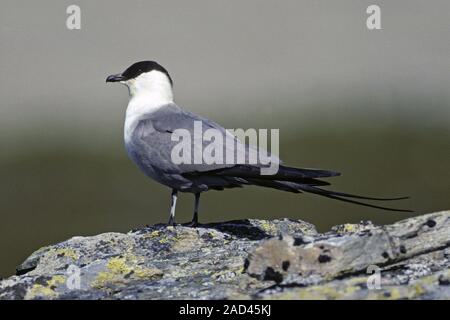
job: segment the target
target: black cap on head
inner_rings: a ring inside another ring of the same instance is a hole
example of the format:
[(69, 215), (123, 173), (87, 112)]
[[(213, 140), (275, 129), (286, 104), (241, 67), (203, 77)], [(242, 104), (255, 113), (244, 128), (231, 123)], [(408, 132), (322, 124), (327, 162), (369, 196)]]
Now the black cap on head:
[(106, 81), (109, 82), (124, 81), (138, 77), (140, 74), (156, 70), (166, 74), (172, 86), (173, 82), (169, 74), (166, 69), (156, 62), (154, 61), (141, 61), (135, 63), (126, 69), (122, 74), (118, 75), (109, 76)]

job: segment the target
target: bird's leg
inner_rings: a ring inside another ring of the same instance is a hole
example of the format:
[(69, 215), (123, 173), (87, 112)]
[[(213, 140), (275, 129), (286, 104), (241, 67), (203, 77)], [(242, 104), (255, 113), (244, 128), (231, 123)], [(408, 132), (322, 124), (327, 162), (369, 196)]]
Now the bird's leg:
[(178, 193), (176, 189), (172, 189), (171, 198), (171, 202), (170, 215), (168, 223), (168, 225), (175, 225), (175, 213), (177, 198), (177, 193)]
[(188, 226), (192, 227), (196, 227), (198, 224), (198, 213), (200, 198), (200, 193), (195, 193), (195, 197), (194, 212), (192, 220), (188, 225)]

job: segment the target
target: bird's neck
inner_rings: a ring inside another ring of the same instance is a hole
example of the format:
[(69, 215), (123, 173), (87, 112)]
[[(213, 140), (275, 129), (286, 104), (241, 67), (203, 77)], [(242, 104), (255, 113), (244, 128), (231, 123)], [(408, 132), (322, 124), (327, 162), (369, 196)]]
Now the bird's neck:
[(155, 111), (163, 106), (168, 104), (173, 103), (173, 96), (165, 94), (153, 92), (149, 92), (147, 93), (142, 93), (132, 96), (128, 104), (126, 115), (127, 117), (132, 116), (137, 116)]
[(168, 104), (173, 103), (173, 95), (172, 88), (170, 83), (164, 82), (153, 82), (144, 84), (138, 84), (130, 86), (130, 95), (131, 97), (127, 108), (126, 117), (134, 117), (149, 113), (155, 111), (161, 107)]
[(133, 132), (140, 119), (145, 115), (148, 115), (166, 105), (173, 103), (173, 95), (170, 83), (157, 82), (138, 89), (134, 86), (129, 86), (130, 94), (131, 97), (127, 107), (124, 130), (125, 140), (127, 144), (130, 140)]

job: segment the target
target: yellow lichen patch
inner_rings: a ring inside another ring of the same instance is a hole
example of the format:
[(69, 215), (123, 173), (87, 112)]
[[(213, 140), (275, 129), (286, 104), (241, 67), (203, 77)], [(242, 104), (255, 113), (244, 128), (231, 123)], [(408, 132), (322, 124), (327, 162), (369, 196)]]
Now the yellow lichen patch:
[(264, 299), (273, 299), (277, 300), (281, 299), (292, 300), (338, 300), (353, 299), (357, 296), (358, 292), (362, 290), (360, 285), (362, 278), (358, 278), (357, 280), (351, 281), (344, 286), (329, 284), (318, 285), (314, 285), (309, 287), (292, 289), (293, 290), (287, 290), (280, 293), (271, 295), (264, 297)]
[(339, 291), (334, 287), (325, 285), (326, 286), (313, 286), (306, 288), (300, 288), (295, 290), (291, 290), (270, 296), (264, 297), (264, 299), (285, 300), (313, 300), (336, 299), (343, 299), (344, 297), (343, 293)]
[(169, 243), (171, 240), (176, 241), (177, 239), (176, 235), (170, 236), (170, 237), (165, 234), (160, 232), (160, 231), (157, 230), (145, 235), (144, 237), (153, 239), (156, 238), (160, 238), (158, 239), (154, 239), (156, 240), (161, 244)]
[(34, 299), (39, 297), (48, 299), (53, 298), (57, 296), (56, 292), (48, 287), (39, 284), (35, 284), (28, 290), (25, 296), (26, 300), (30, 299)]
[(262, 220), (260, 226), (265, 232), (271, 235), (274, 235), (276, 232), (277, 231), (273, 224), (266, 220)]
[(397, 300), (402, 298), (406, 298), (404, 294), (406, 292), (401, 292), (399, 288), (397, 287), (386, 287), (388, 288), (384, 288), (377, 290), (369, 291), (369, 293), (367, 297), (368, 300)]
[(114, 273), (106, 272), (99, 272), (96, 278), (91, 284), (92, 287), (95, 288), (99, 289), (105, 287), (107, 284), (112, 283), (119, 283), (119, 279), (118, 278)]
[(137, 268), (134, 273), (135, 276), (140, 279), (153, 279), (162, 276), (162, 271), (156, 268)]
[(58, 248), (60, 249), (56, 249), (54, 252), (56, 256), (63, 256), (71, 258), (74, 260), (75, 260), (79, 259), (79, 255), (75, 250), (68, 248)]
[(347, 223), (348, 224), (344, 224), (341, 226), (340, 233), (353, 233), (357, 231), (358, 231), (358, 226), (357, 224), (353, 224)]
[(394, 289), (390, 290), (390, 299), (395, 300), (400, 299), (402, 296), (402, 294), (401, 294), (399, 289), (397, 288), (392, 288)]
[(108, 286), (108, 284), (119, 284), (134, 280), (146, 280), (155, 279), (161, 277), (162, 273), (159, 269), (147, 267), (139, 265), (143, 259), (131, 254), (128, 254), (123, 257), (114, 257), (109, 260), (106, 266), (107, 270), (98, 273), (96, 279), (92, 282), (91, 286), (95, 288), (102, 288)]
[(245, 269), (243, 265), (239, 267), (235, 272), (238, 274), (244, 273), (245, 271)]
[(107, 264), (107, 267), (111, 272), (119, 274), (125, 274), (129, 273), (132, 269), (126, 264), (126, 259), (124, 258), (113, 258), (109, 260)]
[(347, 280), (346, 281), (347, 285), (352, 286), (366, 286), (368, 278), (365, 276), (356, 276), (358, 277), (351, 278)]
[(169, 242), (169, 239), (166, 237), (164, 237), (160, 239), (159, 242), (159, 243), (164, 244)]
[(335, 287), (331, 286), (328, 286), (324, 285), (326, 286), (318, 286), (312, 287), (310, 291), (309, 289), (309, 295), (310, 293), (312, 299), (341, 299), (344, 297), (344, 293), (340, 290), (339, 290)]
[(59, 285), (60, 284), (65, 283), (66, 279), (66, 277), (61, 275), (54, 275), (48, 282), (47, 280), (47, 285), (50, 287), (55, 287)]
[(350, 286), (346, 287), (343, 291), (343, 295), (346, 296), (350, 296), (354, 294), (359, 290), (361, 289), (360, 287), (356, 286)]
[(413, 287), (414, 292), (414, 296), (420, 296), (426, 293), (426, 290), (422, 285), (418, 284), (414, 284)]
[(47, 299), (56, 298), (58, 295), (55, 289), (61, 284), (65, 283), (66, 279), (63, 275), (56, 275), (47, 281), (45, 285), (39, 284), (34, 284), (27, 292), (24, 299), (31, 299), (42, 298)]
[(159, 232), (161, 231), (156, 230), (154, 231), (153, 231), (144, 235), (143, 237), (146, 238), (154, 238), (159, 237), (161, 233)]

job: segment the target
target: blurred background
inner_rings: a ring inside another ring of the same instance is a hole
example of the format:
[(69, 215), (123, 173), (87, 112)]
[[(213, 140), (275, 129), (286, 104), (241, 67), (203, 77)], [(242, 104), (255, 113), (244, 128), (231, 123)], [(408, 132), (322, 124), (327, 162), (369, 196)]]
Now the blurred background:
[[(123, 121), (129, 94), (124, 86), (105, 84), (106, 75), (121, 72), (134, 61), (155, 59), (168, 69), (174, 79), (175, 101), (191, 111), (213, 119), (228, 128), (280, 128), (280, 155), (287, 164), (341, 171), (344, 176), (330, 179), (335, 190), (379, 196), (409, 195), (413, 198), (392, 205), (415, 210), (419, 214), (450, 208), (449, 186), (450, 134), (450, 1), (367, 1), (361, 0), (329, 1), (257, 1), (136, 1), (42, 1), (2, 0), (0, 21), (0, 276), (12, 275), (16, 266), (39, 247), (78, 235), (91, 235), (110, 231), (125, 232), (138, 226), (167, 221), (170, 191), (145, 177), (127, 157), (123, 145)], [(332, 225), (367, 220), (380, 224), (391, 223), (412, 215), (377, 210), (338, 202), (311, 195), (298, 195), (260, 188), (250, 187), (219, 193), (213, 191), (202, 197), (200, 220), (206, 222), (250, 218), (294, 218), (312, 222), (321, 231), (327, 231)], [(382, 30), (369, 31), (366, 27), (366, 7), (375, 3), (381, 6)], [(186, 194), (181, 196), (176, 219), (181, 223), (191, 219), (193, 196)], [(81, 30), (68, 30), (66, 9), (71, 3), (81, 7)]]

